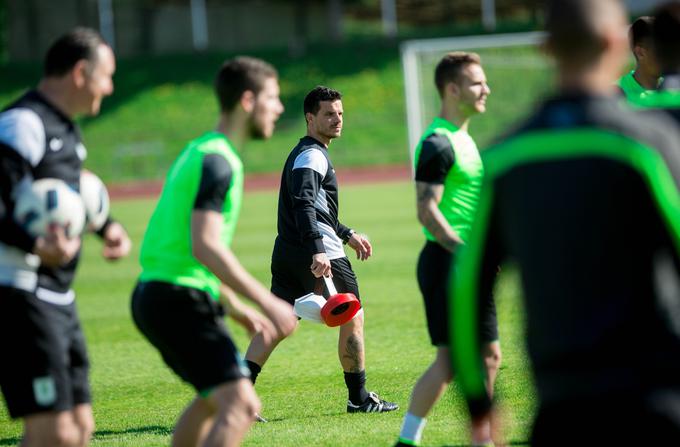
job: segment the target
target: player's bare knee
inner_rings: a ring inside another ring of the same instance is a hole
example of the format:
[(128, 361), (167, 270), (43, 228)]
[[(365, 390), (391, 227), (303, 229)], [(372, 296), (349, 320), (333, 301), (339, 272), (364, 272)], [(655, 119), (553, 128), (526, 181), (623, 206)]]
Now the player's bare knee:
[(90, 404), (82, 404), (76, 406), (73, 411), (74, 420), (80, 434), (80, 445), (87, 445), (94, 432), (95, 424)]
[(502, 359), (502, 354), (500, 348), (497, 344), (492, 344), (486, 348), (484, 352), (484, 361), (486, 369), (490, 371), (496, 372), (500, 367)]
[(91, 439), (94, 432), (95, 428), (94, 420), (92, 418), (84, 421), (80, 421), (77, 425), (80, 435), (80, 441), (79, 445), (85, 446), (88, 445), (90, 439)]
[(358, 314), (355, 317), (343, 325), (341, 326), (341, 330), (345, 333), (351, 333), (360, 339), (363, 339), (363, 330), (364, 320), (362, 314)]
[(75, 423), (71, 422), (69, 423), (65, 423), (59, 424), (51, 431), (44, 432), (41, 438), (43, 442), (41, 445), (47, 447), (49, 446), (54, 447), (80, 447), (80, 433), (78, 427)]
[(241, 412), (248, 414), (251, 419), (254, 414), (260, 410), (260, 401), (254, 390), (251, 382), (247, 379), (240, 379), (220, 386), (216, 389), (213, 395), (219, 414), (230, 417), (239, 417)]
[(439, 347), (437, 351), (437, 355), (435, 360), (432, 365), (432, 367), (435, 371), (437, 375), (441, 377), (441, 380), (448, 384), (452, 381), (453, 377), (453, 373), (450, 362), (450, 358), (448, 352), (448, 348), (444, 347)]
[(46, 447), (78, 447), (80, 438), (79, 430), (70, 413), (65, 412), (56, 414), (44, 414), (28, 417), (25, 422), (25, 429), (23, 445)]
[(215, 417), (215, 423), (233, 427), (240, 427), (247, 426), (253, 423), (255, 414), (261, 410), (261, 405), (259, 399), (250, 385), (235, 385), (229, 398), (222, 401), (219, 410)]
[(435, 364), (438, 370), (438, 374), (446, 384), (450, 384), (453, 378), (453, 373), (450, 364), (447, 362), (438, 362)]
[(360, 312), (356, 314), (354, 318), (349, 322), (354, 322), (354, 326), (361, 328), (363, 331), (364, 319), (364, 313), (365, 312), (361, 311)]

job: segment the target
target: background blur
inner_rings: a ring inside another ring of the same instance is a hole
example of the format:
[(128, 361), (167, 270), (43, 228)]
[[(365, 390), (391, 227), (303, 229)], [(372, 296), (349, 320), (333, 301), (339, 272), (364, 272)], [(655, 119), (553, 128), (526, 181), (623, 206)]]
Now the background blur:
[[(317, 84), (326, 84), (343, 92), (346, 117), (344, 136), (332, 145), (336, 165), (408, 164), (408, 143), (405, 121), (404, 86), (398, 45), (405, 40), (440, 37), (540, 30), (543, 0), (127, 0), (0, 0), (0, 106), (5, 106), (39, 79), (42, 54), (56, 37), (74, 26), (85, 25), (98, 29), (113, 46), (119, 59), (115, 94), (104, 101), (100, 118), (81, 120), (85, 143), (90, 153), (85, 165), (109, 182), (136, 179), (159, 179), (186, 142), (214, 126), (217, 108), (212, 92), (212, 78), (225, 57), (246, 53), (269, 60), (279, 69), (285, 111), (272, 141), (251, 143), (242, 153), (248, 172), (278, 172), (286, 155), (305, 131), (301, 108), (303, 96)], [(550, 83), (549, 69), (536, 62), (501, 51), (492, 56), (504, 69), (490, 79), (493, 92), (489, 104), (489, 113), (470, 131), (483, 147), (504, 127), (519, 119)], [(632, 16), (651, 10), (657, 0), (627, 0)], [(507, 70), (525, 63), (540, 82), (518, 82), (526, 77)]]

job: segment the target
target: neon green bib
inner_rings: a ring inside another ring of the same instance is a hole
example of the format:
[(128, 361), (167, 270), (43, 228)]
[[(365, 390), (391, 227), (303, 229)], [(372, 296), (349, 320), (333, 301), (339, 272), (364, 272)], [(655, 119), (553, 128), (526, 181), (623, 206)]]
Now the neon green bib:
[(142, 243), (140, 261), (142, 268), (140, 280), (145, 281), (157, 280), (194, 288), (208, 292), (214, 299), (218, 300), (220, 280), (204, 266), (193, 257), (191, 243), (191, 216), (195, 199), (200, 185), (203, 157), (208, 154), (220, 154), (227, 160), (232, 169), (232, 178), (223, 207), (223, 223), (221, 231), (221, 242), (226, 246), (230, 246), (240, 212), (243, 192), (243, 166), (238, 154), (224, 135), (217, 132), (209, 132), (189, 143), (175, 161), (168, 172), (160, 198), (149, 223)]
[(618, 83), (619, 87), (623, 90), (627, 100), (633, 102), (639, 99), (644, 97), (655, 90), (649, 90), (640, 85), (637, 81), (633, 76), (634, 70), (621, 77)]
[(656, 90), (658, 91), (653, 91), (633, 102), (637, 106), (645, 108), (657, 108), (661, 109), (680, 108), (680, 91), (676, 90)]
[[(476, 144), (467, 132), (458, 128), (453, 124), (437, 116), (428, 128), (420, 142), (416, 148), (414, 160), (417, 167), (422, 147), (422, 141), (428, 136), (434, 133), (447, 137), (453, 149), (455, 157), (454, 164), (445, 178), (443, 195), (439, 205), (439, 209), (449, 224), (453, 228), (463, 241), (467, 240), (478, 202), (484, 171), (480, 155)], [(423, 226), (427, 240), (436, 241), (435, 237)]]

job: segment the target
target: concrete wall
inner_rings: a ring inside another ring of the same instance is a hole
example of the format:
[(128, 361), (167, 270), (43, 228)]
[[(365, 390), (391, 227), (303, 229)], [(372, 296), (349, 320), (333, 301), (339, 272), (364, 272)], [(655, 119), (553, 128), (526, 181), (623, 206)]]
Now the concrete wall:
[[(207, 13), (209, 44), (207, 50), (242, 51), (274, 46), (292, 46), (296, 43), (295, 14), (295, 2), (285, 2), (266, 0), (224, 0), (220, 2), (207, 2)], [(114, 0), (115, 49), (118, 56), (136, 56), (148, 54), (185, 53), (194, 51), (189, 1), (175, 2), (153, 6), (144, 1)], [(39, 60), (54, 39), (73, 27), (80, 25), (99, 29), (98, 0), (6, 0), (8, 16), (8, 45), (7, 52), (10, 60)], [(307, 11), (307, 35), (309, 40), (324, 39), (328, 27), (328, 17), (324, 3), (310, 2)]]

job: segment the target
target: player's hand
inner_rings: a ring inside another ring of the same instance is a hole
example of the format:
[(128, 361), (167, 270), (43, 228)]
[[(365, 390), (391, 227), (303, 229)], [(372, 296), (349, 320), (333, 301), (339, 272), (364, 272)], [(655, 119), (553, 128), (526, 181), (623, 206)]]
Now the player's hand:
[(284, 338), (291, 334), (297, 327), (298, 319), (294, 312), (293, 307), (288, 303), (272, 295), (261, 307), (262, 310), (273, 326), (274, 330), (278, 333), (279, 337), (277, 338)]
[(357, 259), (363, 261), (368, 259), (372, 254), (372, 247), (366, 235), (361, 234), (354, 232), (350, 238), (347, 243), (351, 248), (355, 250), (357, 257)]
[(65, 265), (75, 257), (79, 250), (81, 245), (81, 241), (79, 237), (69, 238), (66, 236), (66, 232), (64, 228), (53, 224), (48, 230), (48, 234), (43, 237), (39, 237), (36, 239), (33, 251), (40, 259), (43, 266), (54, 267)]
[(332, 277), (331, 266), (330, 261), (325, 253), (317, 253), (312, 256), (312, 263), (310, 269), (313, 275), (318, 278), (324, 276), (328, 277)]
[(276, 329), (269, 319), (254, 309), (247, 306), (243, 306), (238, 313), (229, 313), (228, 316), (242, 326), (248, 333), (251, 338), (260, 332), (266, 335), (264, 337), (270, 338), (276, 333)]
[(110, 260), (116, 260), (128, 255), (131, 249), (131, 242), (127, 233), (123, 226), (117, 222), (113, 222), (108, 225), (105, 232), (103, 240), (104, 244), (102, 254), (105, 259)]

